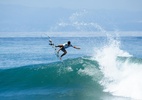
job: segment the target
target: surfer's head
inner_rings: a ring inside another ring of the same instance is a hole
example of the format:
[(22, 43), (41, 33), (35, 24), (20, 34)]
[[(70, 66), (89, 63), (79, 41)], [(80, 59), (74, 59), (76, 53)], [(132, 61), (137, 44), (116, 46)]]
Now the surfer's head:
[(69, 46), (71, 43), (70, 41), (67, 42)]

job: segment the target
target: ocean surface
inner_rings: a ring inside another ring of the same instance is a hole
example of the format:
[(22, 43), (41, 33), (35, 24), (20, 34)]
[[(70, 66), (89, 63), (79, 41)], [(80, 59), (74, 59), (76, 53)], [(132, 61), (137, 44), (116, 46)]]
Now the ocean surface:
[[(68, 48), (67, 51), (69, 53), (62, 58), (63, 62), (60, 61), (56, 56), (52, 47), (48, 45), (48, 37), (0, 37), (0, 100), (142, 100), (142, 37), (128, 37), (117, 37), (107, 35), (109, 36), (97, 37), (51, 37), (55, 44), (61, 44), (66, 42), (70, 40), (74, 46), (80, 47), (82, 49), (78, 50), (72, 48)], [(60, 55), (63, 53), (60, 51)]]

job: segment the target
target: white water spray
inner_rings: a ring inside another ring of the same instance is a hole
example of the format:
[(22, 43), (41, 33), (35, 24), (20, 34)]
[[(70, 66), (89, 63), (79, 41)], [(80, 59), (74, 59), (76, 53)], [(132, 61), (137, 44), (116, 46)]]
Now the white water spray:
[[(141, 79), (142, 73), (142, 67), (141, 63), (134, 63), (129, 61), (129, 58), (133, 56), (128, 53), (129, 52), (120, 49), (120, 41), (114, 39), (109, 37), (109, 41), (108, 44), (101, 48), (97, 50), (95, 56), (94, 54), (95, 60), (97, 60), (99, 62), (100, 68), (104, 76), (100, 82), (101, 85), (104, 86), (104, 92), (108, 92), (112, 94), (112, 95), (126, 97), (137, 99), (142, 99), (142, 77)], [(120, 61), (117, 59), (118, 57), (125, 58), (123, 57), (128, 58), (124, 61)]]

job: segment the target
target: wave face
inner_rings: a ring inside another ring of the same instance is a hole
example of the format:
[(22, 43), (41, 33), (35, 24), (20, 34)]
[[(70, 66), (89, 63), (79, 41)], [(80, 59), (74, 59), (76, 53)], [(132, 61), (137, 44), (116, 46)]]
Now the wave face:
[(21, 87), (22, 84), (23, 86), (23, 88), (44, 87), (52, 86), (67, 85), (75, 85), (78, 83), (82, 84), (83, 85), (88, 84), (87, 80), (88, 81), (91, 83), (91, 77), (88, 76), (83, 74), (83, 72), (87, 67), (92, 65), (96, 69), (99, 71), (97, 68), (98, 68), (97, 62), (82, 58), (78, 58), (74, 59), (69, 59), (64, 61), (64, 64), (60, 62), (58, 62), (47, 64), (32, 65), (15, 68), (8, 69), (4, 69), (0, 70), (0, 76), (2, 76), (0, 80), (2, 84), (1, 83), (0, 88), (8, 88)]
[(70, 97), (72, 97), (79, 95), (81, 95), (78, 97), (87, 97), (90, 95), (94, 96), (95, 91), (96, 92), (96, 96), (102, 95), (102, 86), (97, 83), (101, 80), (98, 78), (103, 76), (100, 73), (99, 67), (97, 62), (92, 60), (91, 61), (89, 57), (84, 57), (86, 58), (80, 58), (68, 59), (64, 61), (64, 65), (62, 62), (57, 62), (46, 64), (42, 64), (25, 66), (16, 68), (6, 69), (1, 69), (0, 72), (0, 96), (5, 96), (5, 92), (7, 97), (7, 95), (15, 95), (15, 93), (19, 92), (25, 95), (35, 94), (38, 95), (40, 90), (40, 94), (45, 95), (56, 97), (61, 96), (59, 95), (64, 95), (68, 97), (71, 95), (74, 95)]
[[(60, 91), (61, 94), (64, 90), (65, 93), (62, 94), (70, 93), (68, 95), (74, 90), (75, 91), (79, 91), (78, 93), (74, 92), (72, 93), (76, 93), (71, 95), (82, 95), (81, 97), (85, 96), (86, 97), (92, 95), (92, 96), (97, 95), (100, 99), (101, 95), (103, 97), (105, 93), (109, 93), (115, 96), (126, 97), (141, 99), (142, 88), (141, 85), (142, 81), (139, 79), (141, 79), (142, 69), (141, 67), (142, 63), (142, 59), (140, 59), (132, 57), (116, 57), (115, 61), (113, 57), (112, 56), (113, 59), (106, 60), (104, 55), (102, 58), (98, 59), (90, 57), (85, 57), (70, 59), (65, 60), (64, 63), (60, 62), (56, 62), (47, 64), (42, 64), (25, 66), (16, 68), (6, 69), (1, 69), (0, 72), (0, 89), (1, 87), (0, 93), (2, 96), (3, 92), (11, 91), (10, 94), (14, 91), (24, 91), (29, 90), (34, 92), (34, 94), (36, 90), (39, 91), (43, 90), (47, 92), (47, 90), (50, 95), (54, 92)], [(114, 62), (110, 61), (108, 60), (113, 60)], [(115, 98), (116, 100), (119, 98)], [(60, 90), (61, 88), (62, 92)], [(107, 99), (102, 99), (105, 100)]]

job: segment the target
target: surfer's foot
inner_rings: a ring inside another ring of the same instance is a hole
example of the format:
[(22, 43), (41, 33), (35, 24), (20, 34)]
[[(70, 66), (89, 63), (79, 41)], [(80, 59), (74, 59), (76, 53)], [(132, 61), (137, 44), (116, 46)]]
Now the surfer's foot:
[(60, 57), (60, 60), (62, 60), (62, 57)]

